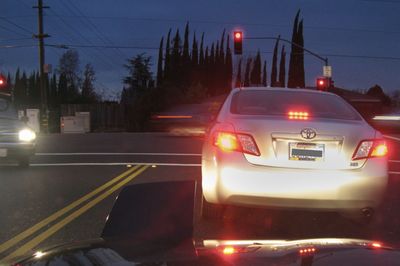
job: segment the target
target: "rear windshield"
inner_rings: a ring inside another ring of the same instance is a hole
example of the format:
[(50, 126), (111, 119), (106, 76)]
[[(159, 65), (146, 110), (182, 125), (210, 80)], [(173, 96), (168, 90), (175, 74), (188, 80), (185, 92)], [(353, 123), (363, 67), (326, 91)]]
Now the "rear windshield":
[(346, 102), (342, 99), (334, 95), (300, 91), (290, 91), (244, 90), (236, 93), (233, 96), (230, 110), (232, 114), (251, 115), (260, 115), (287, 116), (289, 112), (307, 112), (310, 117), (335, 119), (354, 120), (361, 120), (360, 115)]

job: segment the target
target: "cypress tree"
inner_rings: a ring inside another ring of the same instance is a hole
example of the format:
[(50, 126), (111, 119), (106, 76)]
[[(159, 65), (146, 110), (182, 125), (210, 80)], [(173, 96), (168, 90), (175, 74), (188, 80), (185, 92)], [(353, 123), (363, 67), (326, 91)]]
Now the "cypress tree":
[(192, 63), (192, 66), (195, 70), (198, 67), (199, 63), (199, 58), (198, 47), (198, 43), (196, 39), (196, 35), (194, 32), (193, 38), (192, 51), (192, 55), (191, 59)]
[(263, 66), (263, 77), (262, 84), (265, 88), (267, 85), (267, 63), (265, 59)]
[(67, 90), (68, 82), (66, 77), (65, 74), (61, 74), (59, 77), (58, 86), (58, 97), (60, 101), (60, 103), (66, 103), (68, 102), (67, 98), (68, 94)]
[(298, 10), (294, 21), (292, 35), (292, 41), (290, 57), (289, 65), (288, 80), (288, 85), (286, 85), (290, 88), (294, 88), (297, 87), (298, 67), (298, 56), (299, 51), (298, 47), (293, 44), (298, 44), (298, 23), (300, 12), (300, 10)]
[(164, 80), (170, 78), (170, 71), (171, 55), (170, 43), (171, 45), (170, 37), (171, 33), (171, 29), (169, 29), (169, 31), (167, 35), (166, 46), (165, 56), (164, 71)]
[(28, 94), (27, 103), (30, 105), (32, 105), (36, 103), (36, 99), (35, 84), (35, 72), (31, 73), (28, 79), (28, 88), (27, 86)]
[(242, 86), (242, 75), (241, 71), (242, 59), (240, 59), (238, 63), (238, 69), (236, 74), (235, 87), (236, 88), (238, 88)]
[(188, 62), (190, 61), (189, 50), (189, 23), (187, 22), (185, 27), (184, 38), (183, 50), (182, 52), (183, 64), (185, 67), (185, 68), (189, 66)]
[(225, 91), (223, 92), (228, 92), (232, 89), (233, 71), (233, 63), (232, 54), (229, 41), (230, 41), (229, 34), (227, 37), (227, 44), (225, 62), (225, 81), (226, 79)]
[(210, 65), (209, 50), (208, 45), (205, 50), (204, 63), (203, 68), (203, 72), (202, 76), (204, 84), (205, 85), (207, 94), (208, 94), (209, 87), (211, 82), (209, 81), (211, 80), (210, 77), (211, 73), (210, 72)]
[(254, 61), (250, 76), (250, 84), (256, 86), (261, 84), (261, 56), (259, 51), (258, 51)]
[(26, 88), (22, 88), (20, 81), (21, 77), (20, 76), (20, 70), (19, 67), (16, 71), (14, 82), (13, 95), (14, 103), (19, 106), (20, 105), (23, 103), (23, 99), (26, 93), (22, 92), (24, 91), (22, 90)]
[(226, 80), (227, 72), (225, 54), (225, 34), (226, 30), (224, 29), (221, 36), (220, 44), (218, 53), (218, 57), (217, 76), (217, 82), (218, 94), (221, 94), (228, 90), (226, 88), (227, 85)]
[(286, 85), (285, 78), (286, 80), (286, 56), (285, 47), (283, 44), (281, 51), (280, 59), (279, 76), (279, 84), (281, 87), (285, 87)]
[(185, 27), (183, 48), (181, 62), (181, 73), (180, 78), (182, 81), (182, 91), (186, 91), (190, 85), (191, 81), (191, 73), (192, 71), (191, 66), (191, 62), (189, 48), (189, 23), (187, 22)]
[(194, 83), (198, 83), (198, 82), (200, 78), (200, 74), (198, 48), (198, 43), (196, 39), (196, 35), (194, 32), (193, 39), (192, 47), (191, 60), (191, 70), (190, 81), (190, 85), (191, 87)]
[(253, 59), (249, 58), (247, 60), (245, 72), (244, 81), (244, 87), (249, 87), (250, 85), (250, 71), (252, 60)]
[(202, 66), (204, 65), (204, 46), (203, 48), (204, 44), (204, 31), (202, 34), (200, 46), (199, 61), (199, 65)]
[(23, 104), (27, 104), (28, 98), (28, 81), (27, 76), (25, 72), (23, 72), (19, 83), (21, 84), (19, 85), (21, 88), (21, 97), (22, 95), (21, 103)]
[(50, 80), (49, 99), (49, 105), (56, 107), (59, 103), (58, 93), (57, 88), (57, 81), (56, 74), (53, 74), (53, 75)]
[(277, 73), (278, 73), (277, 69), (277, 65), (278, 49), (280, 39), (280, 35), (279, 35), (277, 40), (276, 41), (273, 53), (272, 67), (271, 72), (271, 87), (277, 87), (278, 85), (278, 80)]
[(224, 29), (222, 34), (221, 37), (220, 45), (220, 49), (219, 54), (220, 52), (220, 57), (223, 58), (224, 56), (224, 50), (225, 46), (224, 48), (225, 36), (226, 30)]
[(163, 79), (163, 45), (164, 37), (162, 37), (160, 42), (159, 49), (158, 61), (157, 68), (157, 86), (160, 87), (162, 83)]
[[(171, 56), (171, 61), (170, 65), (171, 67), (170, 71), (171, 81), (171, 85), (173, 85), (172, 89), (176, 89), (177, 88), (181, 90), (183, 89), (182, 86), (182, 61), (181, 44), (181, 40), (179, 32), (179, 29), (177, 29), (175, 36), (173, 40), (173, 46)], [(176, 94), (177, 90), (171, 93)]]
[[(212, 43), (210, 54), (208, 62), (209, 76), (210, 80), (209, 82), (208, 93), (210, 96), (214, 96), (215, 94), (215, 86), (216, 82), (215, 82), (217, 77), (216, 72), (216, 66), (218, 62), (215, 48), (214, 43)], [(217, 44), (217, 49), (218, 47), (218, 42)]]
[(215, 49), (215, 53), (214, 57), (215, 63), (219, 68), (220, 59), (219, 46), (219, 41), (217, 41)]
[[(303, 48), (299, 48), (298, 60), (297, 63), (298, 63), (297, 68), (298, 69), (297, 76), (298, 74), (297, 79), (298, 83), (297, 86), (301, 88), (304, 88), (305, 86), (305, 79), (304, 60), (304, 50)], [(298, 35), (298, 44), (302, 47), (304, 47), (303, 26), (303, 19), (302, 19), (299, 24)]]

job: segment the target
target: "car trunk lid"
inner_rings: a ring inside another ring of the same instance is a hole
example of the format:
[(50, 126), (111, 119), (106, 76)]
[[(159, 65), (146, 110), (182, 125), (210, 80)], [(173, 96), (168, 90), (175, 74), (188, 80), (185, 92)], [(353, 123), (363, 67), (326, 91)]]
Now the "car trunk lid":
[(246, 159), (253, 164), (266, 166), (292, 168), (309, 169), (354, 169), (361, 168), (366, 159), (354, 161), (352, 157), (360, 141), (367, 139), (371, 139), (375, 137), (375, 130), (361, 120), (354, 120), (314, 119), (307, 121), (286, 120), (281, 117), (253, 116), (238, 116), (232, 120), (235, 127), (235, 131), (250, 134), (254, 137), (261, 154), (260, 156), (245, 154)]

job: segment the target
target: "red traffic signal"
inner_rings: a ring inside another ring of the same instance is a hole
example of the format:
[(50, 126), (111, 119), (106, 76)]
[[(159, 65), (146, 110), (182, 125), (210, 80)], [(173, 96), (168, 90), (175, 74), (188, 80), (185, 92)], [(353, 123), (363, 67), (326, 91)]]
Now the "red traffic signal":
[(0, 89), (2, 89), (6, 87), (7, 83), (7, 81), (6, 77), (1, 74), (0, 75)]
[(243, 35), (242, 31), (234, 31), (234, 54), (239, 55), (243, 54), (242, 53), (243, 45)]
[(316, 84), (317, 90), (323, 91), (327, 91), (330, 87), (331, 85), (330, 78), (326, 77), (319, 77), (318, 79), (317, 77)]

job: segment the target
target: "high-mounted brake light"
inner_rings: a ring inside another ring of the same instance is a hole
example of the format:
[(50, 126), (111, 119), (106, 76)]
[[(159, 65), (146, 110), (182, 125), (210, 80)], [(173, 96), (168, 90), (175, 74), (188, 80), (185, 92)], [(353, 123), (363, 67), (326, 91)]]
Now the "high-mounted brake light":
[(246, 134), (229, 132), (217, 131), (214, 136), (214, 145), (222, 150), (226, 152), (237, 151), (252, 155), (259, 156), (260, 153), (255, 141), (251, 135)]
[(309, 116), (309, 113), (307, 112), (290, 111), (289, 111), (288, 114), (288, 118), (291, 120), (308, 120)]
[(357, 160), (370, 158), (377, 157), (383, 157), (387, 155), (388, 153), (388, 148), (385, 141), (380, 139), (376, 139), (372, 140), (367, 140), (361, 141), (352, 157), (353, 160)]
[(303, 256), (308, 256), (313, 255), (316, 251), (317, 250), (313, 247), (308, 247), (310, 248), (303, 248), (299, 250), (299, 254)]

